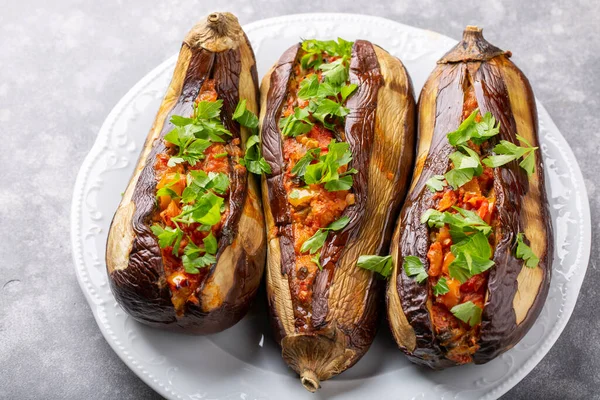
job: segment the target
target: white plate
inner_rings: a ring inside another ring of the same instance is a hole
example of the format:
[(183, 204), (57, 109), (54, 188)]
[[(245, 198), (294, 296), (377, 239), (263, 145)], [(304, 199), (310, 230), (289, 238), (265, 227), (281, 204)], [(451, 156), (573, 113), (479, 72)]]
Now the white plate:
[[(317, 395), (311, 395), (303, 389), (295, 375), (284, 364), (271, 337), (265, 314), (264, 292), (248, 316), (234, 327), (217, 335), (196, 337), (167, 333), (140, 325), (126, 315), (116, 303), (107, 283), (104, 256), (108, 228), (171, 76), (176, 60), (174, 56), (157, 67), (133, 87), (114, 108), (102, 126), (95, 144), (82, 166), (75, 186), (71, 218), (73, 255), (79, 282), (103, 334), (114, 350), (137, 375), (164, 397), (176, 399), (217, 398), (221, 399), (372, 398), (497, 398), (519, 382), (547, 353), (565, 326), (573, 310), (588, 263), (591, 227), (588, 201), (582, 176), (573, 153), (543, 107), (538, 103), (541, 142), (556, 243), (550, 292), (542, 313), (527, 336), (511, 350), (486, 365), (454, 368), (439, 372), (422, 369), (410, 364), (396, 347), (384, 323), (371, 349), (355, 367), (325, 383)], [(439, 34), (403, 25), (381, 18), (342, 14), (313, 14), (288, 16), (255, 22), (244, 27), (256, 52), (259, 74), (263, 75), (284, 50), (301, 38), (361, 38), (371, 40), (402, 59), (411, 74), (417, 95), (438, 58), (457, 42)], [(487, 32), (493, 43), (494, 33)]]

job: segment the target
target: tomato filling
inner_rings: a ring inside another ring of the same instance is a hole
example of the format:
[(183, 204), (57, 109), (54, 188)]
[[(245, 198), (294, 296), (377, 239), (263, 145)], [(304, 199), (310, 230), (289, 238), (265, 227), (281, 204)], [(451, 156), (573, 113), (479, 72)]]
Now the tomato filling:
[[(295, 325), (298, 331), (303, 332), (309, 328), (312, 312), (311, 304), (313, 293), (313, 284), (320, 267), (317, 255), (301, 251), (303, 244), (319, 230), (338, 220), (348, 205), (355, 203), (352, 189), (332, 191), (327, 190), (324, 184), (307, 184), (297, 177), (292, 171), (300, 159), (310, 150), (319, 149), (321, 157), (328, 153), (328, 147), (333, 140), (341, 141), (344, 137), (344, 120), (337, 119), (327, 128), (317, 120), (313, 120), (312, 128), (307, 132), (293, 137), (283, 136), (283, 153), (285, 165), (284, 184), (288, 199), (291, 214), (294, 248), (296, 259), (295, 269), (290, 276), (290, 284), (294, 303)], [(315, 75), (322, 81), (322, 70), (313, 68), (303, 68), (300, 63), (296, 62), (291, 79), (288, 84), (288, 95), (282, 109), (281, 118), (289, 117), (298, 108), (304, 109), (309, 107), (309, 101), (299, 98), (300, 82)], [(321, 54), (323, 63), (330, 63), (341, 58), (324, 52)], [(337, 170), (341, 174), (347, 171), (347, 164)], [(299, 58), (306, 52), (300, 51)]]
[[(203, 171), (207, 173), (222, 173), (230, 177), (232, 168), (228, 157), (234, 154), (242, 154), (239, 139), (232, 139), (228, 142), (222, 143), (213, 143), (204, 150), (203, 158), (193, 165), (188, 162), (180, 162), (170, 166), (169, 162), (177, 153), (177, 146), (165, 140), (166, 150), (156, 156), (156, 160), (154, 165), (157, 190), (168, 187), (172, 192), (157, 197), (158, 211), (154, 214), (153, 222), (163, 227), (182, 230), (183, 234), (179, 243), (165, 246), (161, 248), (162, 259), (167, 282), (171, 291), (173, 305), (179, 315), (183, 313), (184, 307), (187, 302), (200, 303), (195, 293), (208, 274), (211, 268), (200, 268), (193, 273), (187, 272), (182, 262), (184, 251), (190, 241), (199, 248), (204, 248), (204, 240), (211, 234), (218, 240), (220, 233), (229, 211), (227, 201), (223, 201), (224, 209), (221, 214), (220, 221), (210, 227), (194, 222), (189, 224), (185, 223), (178, 223), (172, 220), (180, 215), (185, 205), (181, 199), (182, 194), (188, 185), (190, 171)], [(202, 86), (195, 102), (195, 109), (199, 102), (215, 102), (218, 97), (213, 79), (206, 79)], [(218, 196), (227, 199), (229, 192), (228, 188), (222, 193), (214, 193)], [(178, 250), (174, 251), (174, 246), (178, 246)]]
[[(430, 289), (432, 323), (437, 336), (441, 343), (447, 350), (446, 357), (459, 364), (470, 363), (473, 355), (477, 350), (481, 324), (471, 325), (457, 318), (451, 311), (456, 306), (469, 302), (483, 310), (485, 302), (489, 270), (472, 276), (463, 283), (449, 274), (449, 267), (456, 257), (451, 251), (453, 243), (449, 225), (446, 224), (440, 228), (430, 228), (429, 232), (431, 242), (427, 255), (429, 266), (428, 272), (430, 288), (434, 287), (440, 279), (446, 279), (447, 293), (437, 295)], [(449, 185), (434, 194), (435, 208), (441, 212), (456, 213), (455, 207), (475, 212), (484, 222), (492, 227), (492, 232), (488, 238), (493, 253), (495, 237), (494, 233), (497, 223), (496, 200), (493, 187), (494, 179), (492, 169), (484, 165), (482, 174), (475, 177), (455, 191)], [(462, 119), (466, 119), (478, 106), (472, 86), (465, 94)], [(483, 147), (489, 144), (476, 145), (469, 140), (468, 147), (480, 155)], [(476, 121), (479, 122), (480, 118), (478, 114)]]

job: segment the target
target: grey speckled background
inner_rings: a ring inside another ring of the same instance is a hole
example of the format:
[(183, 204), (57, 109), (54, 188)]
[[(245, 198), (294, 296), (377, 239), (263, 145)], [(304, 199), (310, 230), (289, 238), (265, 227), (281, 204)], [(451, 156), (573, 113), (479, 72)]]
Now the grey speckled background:
[[(600, 2), (592, 0), (535, 2), (524, 0), (475, 2), (422, 0), (410, 5), (406, 0), (360, 1), (327, 1), (327, 8), (309, 9), (281, 1), (253, 0), (219, 1), (170, 1), (152, 5), (150, 1), (78, 1), (4, 0), (0, 16), (0, 122), (3, 147), (0, 168), (0, 398), (87, 399), (147, 399), (160, 398), (122, 363), (105, 341), (76, 282), (69, 245), (69, 214), (73, 184), (78, 170), (108, 112), (137, 80), (178, 50), (183, 35), (197, 19), (215, 8), (234, 11), (243, 23), (284, 14), (311, 11), (369, 13), (456, 37), (468, 22), (484, 26), (496, 45), (513, 50), (517, 62), (532, 82), (534, 90), (570, 144), (583, 169), (592, 209), (593, 243), (598, 242), (600, 202), (596, 196), (599, 168), (600, 138), (598, 111), (600, 107)], [(600, 259), (599, 251), (594, 246), (588, 272), (574, 314), (558, 342), (532, 373), (505, 396), (520, 399), (600, 399), (600, 308), (597, 301), (600, 278), (596, 265)]]

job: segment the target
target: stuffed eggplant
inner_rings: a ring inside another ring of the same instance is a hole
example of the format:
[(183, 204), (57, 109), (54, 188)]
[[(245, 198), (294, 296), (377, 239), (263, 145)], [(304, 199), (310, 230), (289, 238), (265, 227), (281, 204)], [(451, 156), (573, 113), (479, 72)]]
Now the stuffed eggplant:
[(379, 301), (383, 299), (383, 286), (375, 271), (388, 274), (392, 259), (383, 256), (388, 248), (395, 218), (400, 208), (412, 169), (416, 109), (411, 81), (402, 63), (382, 49), (364, 40), (349, 42), (339, 39), (335, 41), (307, 40), (288, 49), (264, 78), (261, 85), (261, 134), (263, 154), (272, 172), (263, 176), (262, 189), (268, 240), (267, 273), (267, 293), (276, 339), (281, 346), (283, 359), (299, 374), (306, 389), (316, 391), (322, 381), (349, 368), (366, 352), (375, 335)]
[(539, 145), (535, 100), (528, 80), (509, 59), (510, 54), (485, 41), (480, 28), (468, 26), (461, 42), (444, 56), (426, 82), (419, 98), (419, 138), (415, 174), (392, 241), (394, 268), (387, 290), (387, 311), (392, 332), (399, 346), (413, 362), (437, 369), (469, 363), (483, 364), (515, 345), (527, 332), (541, 311), (549, 289), (553, 248), (553, 237), (546, 195), (543, 168)]
[(257, 291), (264, 268), (266, 249), (266, 238), (258, 184), (248, 170), (259, 173), (265, 168), (259, 153), (257, 132), (258, 82), (254, 53), (236, 18), (231, 13), (213, 13), (191, 30), (182, 45), (171, 82), (146, 141), (134, 172), (112, 222), (107, 242), (106, 261), (111, 288), (121, 307), (137, 321), (151, 326), (196, 334), (213, 333), (230, 327), (243, 317)]

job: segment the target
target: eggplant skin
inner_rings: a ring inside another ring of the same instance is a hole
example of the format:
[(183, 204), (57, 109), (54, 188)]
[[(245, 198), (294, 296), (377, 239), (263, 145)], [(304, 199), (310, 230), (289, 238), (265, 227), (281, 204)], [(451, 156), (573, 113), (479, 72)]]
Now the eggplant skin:
[[(455, 130), (461, 122), (465, 86), (470, 82), (473, 86), (481, 114), (490, 111), (501, 125), (500, 133), (492, 141), (507, 140), (517, 144), (516, 134), (521, 135), (534, 146), (539, 146), (537, 115), (534, 96), (527, 78), (509, 59), (510, 55), (485, 41), (479, 28), (467, 27), (461, 42), (442, 58), (426, 82), (419, 97), (419, 137), (416, 166), (411, 186), (392, 240), (391, 252), (394, 262), (394, 268), (388, 286), (386, 299), (388, 318), (395, 340), (411, 361), (437, 369), (456, 365), (445, 354), (433, 332), (429, 309), (430, 304), (428, 284), (420, 284), (408, 277), (402, 267), (404, 257), (410, 255), (418, 256), (428, 270), (427, 252), (430, 244), (426, 225), (420, 223), (420, 217), (424, 211), (434, 206), (433, 195), (424, 184), (432, 176), (446, 173), (448, 166), (448, 156), (453, 150), (446, 138), (447, 133)], [(552, 270), (553, 235), (547, 201), (541, 152), (536, 151), (536, 172), (529, 179), (516, 161), (494, 169), (494, 182), (500, 226), (500, 238), (494, 253), (495, 266), (490, 270), (486, 302), (484, 306), (478, 349), (473, 356), (473, 363), (484, 364), (514, 346), (528, 331), (541, 311), (548, 292)], [(517, 259), (514, 254), (515, 237), (520, 232), (524, 232), (534, 253), (540, 258), (538, 267), (531, 269), (524, 266), (523, 260)]]
[(217, 263), (212, 266), (206, 278), (195, 293), (200, 303), (187, 302), (183, 315), (177, 315), (171, 300), (171, 291), (166, 281), (160, 247), (150, 228), (152, 215), (155, 211), (156, 182), (154, 168), (155, 156), (165, 150), (163, 136), (173, 128), (169, 121), (171, 115), (188, 115), (204, 81), (210, 77), (215, 78), (215, 88), (223, 104), (221, 115), (222, 122), (244, 146), (250, 133), (231, 119), (239, 99), (246, 98), (248, 109), (256, 113), (258, 109), (258, 78), (253, 51), (236, 17), (229, 13), (213, 13), (194, 27), (183, 42), (172, 79), (141, 153), (135, 170), (113, 219), (108, 238), (106, 253), (107, 268), (111, 289), (121, 307), (138, 322), (154, 327), (193, 334), (207, 334), (221, 331), (235, 324), (244, 316), (257, 292), (264, 268), (266, 249), (265, 229), (258, 184), (252, 175), (239, 168), (234, 168), (230, 178), (229, 214), (225, 222), (218, 244)]
[[(357, 40), (353, 46), (350, 64), (350, 82), (358, 84), (358, 89), (348, 100), (346, 105), (350, 111), (345, 123), (345, 136), (353, 155), (352, 167), (358, 169), (353, 186), (356, 202), (343, 212), (350, 220), (346, 228), (329, 236), (321, 251), (322, 270), (318, 272), (313, 289), (311, 326), (307, 332), (300, 333), (296, 330), (290, 284), (296, 269), (290, 212), (283, 180), (284, 166), (281, 134), (278, 124), (293, 68), (298, 59), (300, 45), (295, 45), (286, 51), (263, 79), (261, 86), (261, 111), (260, 122), (263, 155), (273, 171), (262, 178), (262, 192), (268, 236), (267, 275), (267, 292), (272, 324), (277, 342), (282, 348), (282, 355), (287, 364), (298, 373), (305, 388), (316, 392), (322, 381), (342, 372), (356, 363), (368, 349), (375, 336), (380, 303), (383, 299), (383, 282), (371, 272), (355, 265), (360, 254), (386, 254), (391, 238), (393, 227), (409, 182), (414, 155), (416, 108), (411, 80), (402, 63), (384, 50), (364, 40)], [(331, 276), (328, 267), (333, 265)]]

